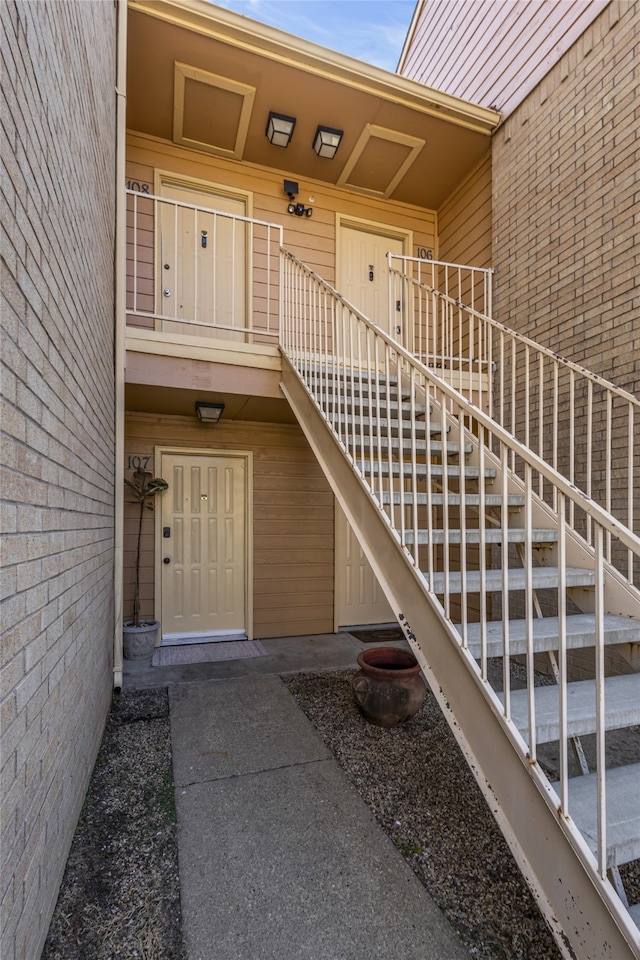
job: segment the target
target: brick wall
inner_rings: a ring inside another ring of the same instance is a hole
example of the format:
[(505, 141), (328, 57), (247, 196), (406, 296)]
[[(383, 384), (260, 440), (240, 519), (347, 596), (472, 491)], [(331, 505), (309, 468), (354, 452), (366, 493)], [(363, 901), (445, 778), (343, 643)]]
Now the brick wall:
[[(494, 317), (635, 394), (640, 395), (640, 297), (637, 278), (640, 223), (637, 213), (640, 160), (640, 131), (637, 98), (637, 63), (640, 52), (640, 3), (615, 1), (598, 17), (496, 134), (493, 143), (493, 225)], [(612, 472), (612, 511), (627, 523), (627, 419), (614, 408), (613, 433), (618, 449)], [(592, 468), (593, 496), (605, 504), (605, 458), (596, 448)], [(560, 459), (568, 457), (568, 420), (564, 398), (559, 407)], [(585, 488), (586, 440), (576, 454), (577, 483)], [(605, 413), (595, 417), (591, 433), (596, 440), (606, 433)], [(640, 475), (640, 447), (635, 446), (635, 483)], [(578, 423), (587, 423), (585, 398)]]
[(1, 637), (2, 813), (0, 910), (3, 918), (0, 951), (3, 960), (35, 960), (40, 954), (109, 705), (112, 671), (113, 591), (113, 378), (115, 159), (115, 6), (112, 1), (35, 3), (6, 0), (0, 10), (2, 37), (2, 421), (2, 632)]

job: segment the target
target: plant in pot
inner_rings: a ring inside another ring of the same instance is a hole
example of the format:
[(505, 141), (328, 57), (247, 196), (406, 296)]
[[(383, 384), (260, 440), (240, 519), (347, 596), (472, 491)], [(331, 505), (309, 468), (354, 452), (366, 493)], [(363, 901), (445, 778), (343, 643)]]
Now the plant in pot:
[(125, 483), (139, 508), (136, 553), (133, 610), (133, 618), (123, 623), (123, 650), (125, 658), (132, 660), (147, 659), (152, 656), (156, 643), (159, 621), (140, 617), (140, 577), (141, 541), (143, 518), (145, 509), (153, 510), (153, 501), (157, 495), (168, 489), (168, 484), (164, 479), (152, 477), (150, 472), (138, 468), (134, 471), (132, 479), (125, 478)]

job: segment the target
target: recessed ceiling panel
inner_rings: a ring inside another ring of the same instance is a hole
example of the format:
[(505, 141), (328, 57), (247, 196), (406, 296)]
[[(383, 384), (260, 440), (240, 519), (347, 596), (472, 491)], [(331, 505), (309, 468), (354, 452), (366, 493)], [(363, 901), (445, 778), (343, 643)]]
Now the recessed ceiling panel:
[(394, 130), (387, 129), (373, 124), (367, 124), (356, 144), (337, 182), (337, 186), (342, 186), (387, 199), (405, 175), (424, 146), (425, 141)]
[(173, 134), (174, 142), (233, 159), (242, 159), (256, 88), (176, 61), (174, 67), (174, 111)]

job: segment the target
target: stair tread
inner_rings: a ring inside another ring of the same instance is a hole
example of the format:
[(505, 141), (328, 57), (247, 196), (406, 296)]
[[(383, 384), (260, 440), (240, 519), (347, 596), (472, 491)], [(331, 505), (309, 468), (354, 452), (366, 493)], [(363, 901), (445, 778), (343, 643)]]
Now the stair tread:
[[(610, 769), (606, 771), (607, 851), (607, 868), (640, 858), (640, 805), (637, 800), (640, 793), (640, 763)], [(593, 851), (597, 850), (597, 815), (596, 802), (597, 774), (584, 775), (569, 779), (569, 813)], [(559, 783), (555, 782), (552, 787), (559, 792)]]
[[(558, 535), (557, 530), (545, 528), (532, 530), (532, 543), (557, 543)], [(486, 544), (503, 543), (503, 533), (500, 527), (485, 529), (485, 540)], [(508, 541), (512, 543), (524, 543), (526, 531), (522, 528), (513, 527), (508, 529), (507, 536)], [(480, 531), (476, 528), (467, 528), (465, 532), (465, 543), (470, 544), (478, 544), (480, 540)], [(461, 529), (450, 529), (447, 533), (447, 541), (451, 544), (461, 544)], [(432, 530), (432, 543), (441, 544), (445, 542), (445, 530)], [(418, 545), (426, 545), (429, 541), (429, 530), (418, 530)], [(412, 545), (415, 539), (413, 531), (405, 531), (405, 542)]]
[[(558, 577), (557, 567), (539, 567), (532, 570), (533, 590), (557, 587)], [(595, 582), (595, 571), (581, 568), (567, 567), (565, 571), (565, 582), (568, 587), (585, 586), (593, 586)], [(502, 570), (487, 570), (485, 574), (485, 584), (486, 592), (498, 592), (502, 590)], [(523, 590), (525, 586), (525, 569), (510, 569), (508, 580), (508, 589), (513, 590)], [(481, 584), (479, 571), (468, 571), (465, 576), (467, 592), (476, 593), (480, 591)], [(450, 593), (457, 594), (461, 592), (462, 576), (458, 571), (448, 575)], [(444, 593), (446, 575), (442, 572), (436, 572), (433, 577), (433, 588), (435, 593), (440, 595)], [(428, 574), (423, 574), (428, 583)]]
[[(402, 449), (410, 454), (413, 451), (421, 454), (442, 455), (443, 445), (441, 441), (427, 440), (423, 437), (413, 440), (409, 437), (402, 437)], [(396, 438), (389, 439), (383, 435), (372, 439), (368, 436), (362, 436), (362, 446), (366, 449), (379, 446), (386, 451), (390, 446), (393, 451), (399, 450), (400, 441)], [(447, 453), (454, 456), (460, 456), (460, 444), (454, 441), (448, 441), (446, 445)], [(471, 443), (466, 443), (465, 448), (465, 453), (471, 453), (473, 448)]]
[[(363, 431), (370, 431), (372, 424), (377, 428), (377, 432), (383, 434), (390, 430), (395, 437), (402, 422), (404, 436), (411, 436), (412, 426), (410, 421), (406, 419), (400, 420), (392, 418), (389, 420), (385, 417), (374, 417), (354, 415), (348, 413), (341, 419), (351, 427), (354, 423), (361, 427)], [(422, 437), (426, 436), (426, 422), (422, 420), (416, 420), (414, 426), (416, 435)], [(431, 435), (440, 435), (443, 427), (439, 421), (431, 420), (429, 426)], [(451, 427), (446, 427), (448, 433)]]
[[(604, 617), (604, 639), (606, 644), (640, 642), (640, 621), (607, 613)], [(586, 613), (568, 616), (566, 620), (567, 645), (569, 649), (586, 648), (594, 645), (595, 625), (595, 615)], [(557, 617), (535, 618), (532, 622), (532, 632), (534, 652), (542, 652), (558, 649), (559, 622)], [(525, 620), (509, 621), (509, 650), (511, 655), (518, 655), (526, 653), (526, 632), (527, 626)], [(488, 657), (502, 657), (503, 641), (502, 621), (491, 621), (486, 624), (487, 652)], [(467, 639), (469, 650), (477, 660), (481, 655), (481, 623), (470, 623), (467, 627)]]
[[(492, 494), (486, 493), (484, 499), (486, 508), (502, 507), (503, 499), (501, 494)], [(383, 506), (391, 503), (392, 497), (394, 505), (401, 505), (401, 493), (392, 493), (384, 491), (382, 495)], [(466, 493), (464, 499), (466, 505), (470, 507), (480, 507), (480, 494)], [(521, 495), (508, 495), (507, 502), (508, 507), (519, 507), (524, 505), (526, 499)], [(452, 506), (459, 506), (461, 502), (461, 495), (457, 493), (448, 493), (447, 503)], [(431, 501), (434, 506), (441, 506), (444, 502), (444, 495), (439, 493), (432, 493)], [(417, 505), (428, 505), (428, 495), (420, 492), (417, 496)], [(403, 495), (402, 501), (407, 507), (414, 504), (413, 494), (407, 493)], [(375, 491), (374, 495), (379, 500), (379, 496)]]
[[(426, 477), (428, 468), (432, 477), (443, 477), (444, 467), (439, 463), (430, 464), (422, 463), (413, 464), (407, 460), (402, 463), (403, 475), (411, 476), (415, 467), (417, 477)], [(475, 479), (480, 478), (480, 467), (468, 466), (463, 468), (457, 465), (447, 465), (447, 475), (451, 477), (459, 477), (462, 468), (466, 478)], [(387, 460), (380, 464), (374, 460), (373, 464), (368, 459), (364, 465), (366, 475), (388, 476), (390, 472), (390, 465)], [(494, 479), (498, 472), (493, 468), (484, 468), (484, 479)], [(394, 460), (391, 465), (393, 469), (392, 472), (395, 477), (400, 475), (400, 463)]]
[[(613, 676), (605, 679), (605, 729), (618, 729), (640, 723), (640, 674)], [(568, 735), (574, 737), (583, 736), (596, 731), (595, 708), (596, 683), (594, 679), (567, 683), (567, 711)], [(558, 740), (559, 728), (559, 687), (556, 683), (535, 688), (535, 711), (536, 739), (540, 743)], [(510, 698), (512, 719), (526, 740), (528, 726), (528, 693), (526, 689), (512, 690)]]

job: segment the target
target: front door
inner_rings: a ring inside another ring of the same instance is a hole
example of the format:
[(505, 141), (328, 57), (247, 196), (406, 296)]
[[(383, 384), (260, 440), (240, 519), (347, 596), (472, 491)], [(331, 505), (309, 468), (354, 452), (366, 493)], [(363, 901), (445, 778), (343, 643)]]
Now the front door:
[(161, 466), (162, 476), (169, 482), (169, 489), (163, 498), (160, 536), (162, 644), (187, 643), (243, 638), (247, 636), (247, 460), (240, 456), (209, 456), (173, 454), (162, 454)]
[(394, 308), (390, 312), (388, 279), (389, 275), (387, 252), (403, 255), (404, 249), (404, 240), (397, 236), (381, 234), (343, 224), (340, 228), (340, 266), (339, 289), (346, 299), (370, 320), (395, 337)]
[(395, 616), (363, 551), (357, 538), (341, 508), (336, 504), (336, 626), (341, 627), (390, 623), (395, 622)]
[[(202, 189), (168, 180), (161, 180), (160, 189), (161, 196), (176, 203), (161, 203), (159, 217), (159, 297), (164, 331), (194, 335), (211, 336), (214, 327), (216, 338), (244, 340), (247, 310), (247, 226), (243, 220), (236, 220), (226, 214), (244, 217), (247, 213), (245, 200)], [(221, 213), (210, 213), (211, 208)], [(170, 317), (180, 322), (171, 323)]]

